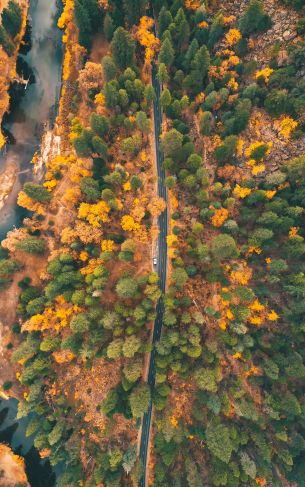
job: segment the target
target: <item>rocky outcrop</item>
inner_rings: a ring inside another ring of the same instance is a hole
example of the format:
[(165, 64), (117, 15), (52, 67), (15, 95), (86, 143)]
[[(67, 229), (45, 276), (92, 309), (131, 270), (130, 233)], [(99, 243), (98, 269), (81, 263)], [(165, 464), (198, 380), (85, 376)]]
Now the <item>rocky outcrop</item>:
[(0, 444), (0, 487), (14, 487), (21, 484), (25, 486), (29, 486), (25, 472), (24, 465), (24, 459), (14, 454), (7, 445)]

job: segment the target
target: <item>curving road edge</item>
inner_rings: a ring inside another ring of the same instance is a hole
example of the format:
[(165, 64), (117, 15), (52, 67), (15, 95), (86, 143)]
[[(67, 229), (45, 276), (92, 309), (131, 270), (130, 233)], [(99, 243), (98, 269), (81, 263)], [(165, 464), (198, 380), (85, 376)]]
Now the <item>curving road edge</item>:
[[(156, 76), (158, 72), (154, 63), (152, 69), (152, 82), (156, 95), (153, 108), (154, 112), (154, 123), (156, 158), (158, 178), (158, 195), (164, 199), (168, 204), (168, 196), (165, 184), (165, 172), (163, 166), (163, 154), (160, 147), (160, 139), (162, 124), (162, 114), (160, 102), (160, 96), (161, 88)], [(166, 288), (167, 266), (167, 241), (166, 239), (168, 231), (168, 212), (166, 207), (163, 213), (159, 216), (158, 221), (159, 230), (158, 243), (157, 270), (160, 282), (159, 282), (162, 293), (164, 293)], [(153, 348), (150, 357), (148, 377), (148, 383), (152, 391), (155, 385), (156, 367), (156, 350), (155, 345), (159, 340), (161, 335), (162, 323), (164, 308), (163, 299), (161, 295), (156, 308), (156, 318), (154, 324), (152, 343)], [(139, 455), (143, 466), (143, 475), (139, 483), (139, 487), (146, 487), (146, 476), (148, 452), (152, 414), (152, 404), (151, 402), (149, 408), (143, 416), (140, 445), (140, 451)]]

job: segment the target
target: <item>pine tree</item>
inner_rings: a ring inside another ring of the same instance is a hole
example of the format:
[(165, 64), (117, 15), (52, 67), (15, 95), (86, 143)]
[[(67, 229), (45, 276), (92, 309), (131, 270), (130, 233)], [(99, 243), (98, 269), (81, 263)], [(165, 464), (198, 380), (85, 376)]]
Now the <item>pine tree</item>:
[(188, 71), (190, 67), (195, 55), (199, 48), (199, 45), (197, 39), (193, 39), (185, 55), (184, 61), (183, 62), (183, 66), (185, 69), (185, 71)]
[(22, 11), (20, 6), (14, 0), (9, 0), (8, 7), (3, 9), (2, 14), (2, 25), (9, 35), (14, 38), (21, 30), (22, 22)]
[(174, 28), (170, 30), (173, 37), (175, 47), (179, 50), (181, 51), (183, 46), (187, 44), (189, 39), (190, 33), (190, 28), (183, 9), (181, 8), (180, 8), (174, 20)]
[(89, 48), (91, 44), (91, 38), (92, 32), (90, 18), (88, 13), (86, 9), (83, 5), (81, 0), (76, 0), (74, 10), (75, 21), (77, 26), (79, 29), (79, 43), (86, 48)]
[(119, 69), (124, 69), (133, 64), (134, 55), (135, 51), (135, 42), (127, 31), (124, 28), (120, 27), (115, 31), (111, 45), (113, 58), (115, 63)]
[(111, 16), (107, 13), (104, 19), (103, 27), (103, 31), (106, 39), (109, 43), (112, 39), (115, 27)]
[(194, 95), (198, 94), (203, 88), (208, 72), (210, 64), (210, 57), (209, 52), (206, 46), (202, 46), (195, 55), (194, 59), (191, 64), (192, 68), (190, 74), (186, 78), (184, 84), (185, 87), (190, 90), (191, 94)]
[(158, 81), (163, 84), (163, 83), (167, 83), (169, 79), (169, 76), (165, 64), (161, 63), (159, 66), (157, 76)]
[(169, 10), (168, 10), (163, 6), (159, 14), (158, 20), (158, 24), (159, 36), (162, 37), (162, 35), (164, 32), (173, 21), (172, 15), (171, 14)]
[(5, 29), (1, 26), (0, 27), (0, 43), (7, 54), (8, 56), (12, 56), (13, 52), (14, 54), (15, 47), (13, 43), (7, 33)]
[(83, 5), (86, 10), (88, 13), (90, 21), (91, 27), (91, 31), (92, 33), (96, 33), (99, 29), (102, 24), (102, 11), (99, 6), (98, 0), (83, 0)]
[(263, 3), (259, 0), (252, 0), (249, 6), (242, 17), (240, 19), (239, 24), (239, 28), (243, 35), (248, 35), (256, 31), (262, 32), (270, 28), (272, 23), (270, 18), (264, 11), (263, 7)]
[(138, 24), (141, 17), (142, 16), (144, 15), (146, 7), (146, 0), (124, 0), (124, 3), (126, 19), (129, 25), (130, 26)]
[(106, 82), (110, 81), (115, 78), (115, 77), (117, 73), (117, 69), (114, 62), (112, 57), (110, 56), (104, 56), (102, 60), (102, 66), (104, 79)]
[(163, 63), (167, 66), (169, 66), (173, 63), (174, 57), (174, 49), (171, 42), (169, 38), (166, 38), (162, 43), (162, 44), (159, 55), (159, 63)]

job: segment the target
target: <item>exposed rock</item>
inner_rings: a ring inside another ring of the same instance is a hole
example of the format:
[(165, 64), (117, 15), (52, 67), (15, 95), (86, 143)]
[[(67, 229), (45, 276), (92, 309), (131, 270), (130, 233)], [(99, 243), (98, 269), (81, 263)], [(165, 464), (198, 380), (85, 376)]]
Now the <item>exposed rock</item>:
[(11, 192), (14, 186), (16, 179), (17, 173), (17, 169), (16, 165), (12, 163), (8, 163), (5, 168), (3, 172), (0, 175), (0, 210), (2, 209), (5, 203), (5, 201)]
[(8, 446), (0, 444), (0, 470), (1, 474), (0, 483), (0, 487), (14, 487), (21, 484), (24, 485), (29, 486), (25, 472), (24, 465), (24, 459), (14, 454), (13, 453)]

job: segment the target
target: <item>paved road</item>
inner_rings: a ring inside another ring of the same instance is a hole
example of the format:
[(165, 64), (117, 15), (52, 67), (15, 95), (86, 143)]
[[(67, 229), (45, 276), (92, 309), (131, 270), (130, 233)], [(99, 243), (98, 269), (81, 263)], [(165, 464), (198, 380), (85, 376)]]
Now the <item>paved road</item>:
[[(158, 178), (158, 195), (168, 202), (167, 191), (164, 183), (165, 177), (165, 172), (163, 168), (163, 155), (160, 149), (160, 139), (162, 123), (162, 115), (160, 103), (160, 85), (156, 77), (157, 70), (155, 65), (153, 65), (152, 74), (152, 81), (156, 94), (156, 100), (154, 103), (154, 123), (156, 151)], [(157, 269), (160, 280), (160, 287), (163, 293), (165, 292), (167, 264), (167, 243), (166, 238), (168, 231), (168, 221), (167, 208), (158, 219), (159, 230), (158, 245), (158, 260)], [(159, 299), (156, 310), (156, 317), (154, 325), (153, 338), (153, 349), (151, 353), (150, 360), (148, 378), (148, 383), (153, 390), (155, 384), (156, 366), (155, 362), (156, 356), (155, 344), (159, 341), (161, 334), (163, 313), (164, 307), (162, 298)], [(142, 425), (142, 430), (140, 448), (140, 456), (144, 469), (144, 474), (139, 483), (139, 487), (146, 487), (146, 470), (152, 412), (152, 403), (143, 418)]]

